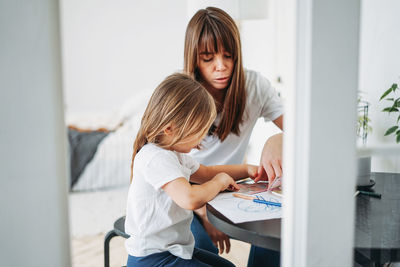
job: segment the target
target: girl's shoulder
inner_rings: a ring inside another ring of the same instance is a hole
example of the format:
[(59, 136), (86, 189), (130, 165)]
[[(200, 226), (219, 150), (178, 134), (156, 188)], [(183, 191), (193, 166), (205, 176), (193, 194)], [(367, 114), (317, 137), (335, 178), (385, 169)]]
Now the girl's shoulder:
[(149, 144), (144, 145), (136, 155), (135, 158), (135, 162), (139, 162), (142, 164), (146, 164), (144, 163), (149, 162), (157, 158), (166, 158), (173, 157), (175, 156), (174, 152), (171, 151), (160, 147), (155, 144), (151, 143), (147, 143)]

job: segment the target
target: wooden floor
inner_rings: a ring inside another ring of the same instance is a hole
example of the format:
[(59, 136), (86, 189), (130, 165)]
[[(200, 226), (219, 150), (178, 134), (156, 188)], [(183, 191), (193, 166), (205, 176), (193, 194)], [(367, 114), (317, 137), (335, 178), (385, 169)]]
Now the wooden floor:
[[(97, 267), (104, 266), (104, 257), (103, 248), (104, 234), (98, 234), (96, 235), (72, 238), (71, 246), (72, 260), (72, 267)], [(224, 253), (221, 256), (229, 260), (237, 266), (240, 267), (245, 267), (247, 264), (248, 254), (250, 247), (250, 245), (241, 241), (231, 240), (231, 250), (229, 254)], [(124, 245), (125, 238), (117, 236), (112, 239), (110, 243), (110, 267), (120, 267), (126, 265), (127, 254)]]

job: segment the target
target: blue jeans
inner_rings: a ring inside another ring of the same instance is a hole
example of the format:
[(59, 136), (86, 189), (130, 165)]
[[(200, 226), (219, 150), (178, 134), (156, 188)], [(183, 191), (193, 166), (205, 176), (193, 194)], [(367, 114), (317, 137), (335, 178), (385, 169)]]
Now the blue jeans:
[(256, 267), (263, 266), (268, 267), (279, 267), (280, 265), (280, 252), (263, 248), (255, 246), (252, 245), (250, 250), (248, 262), (248, 267)]
[(178, 267), (206, 267), (211, 266), (232, 267), (236, 266), (229, 261), (219, 256), (204, 250), (194, 248), (193, 256), (192, 259), (186, 260), (173, 255), (168, 251), (157, 253), (152, 254), (144, 257), (135, 257), (130, 255), (128, 256), (127, 267), (147, 267), (151, 266)]

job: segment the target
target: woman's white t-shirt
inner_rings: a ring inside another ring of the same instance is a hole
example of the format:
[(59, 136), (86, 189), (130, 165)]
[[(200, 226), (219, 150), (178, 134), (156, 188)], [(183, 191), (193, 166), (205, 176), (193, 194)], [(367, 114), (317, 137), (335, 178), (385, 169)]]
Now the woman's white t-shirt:
[(189, 180), (191, 175), (198, 170), (200, 164), (188, 155), (168, 150), (161, 148), (154, 144), (145, 144), (137, 154), (135, 158), (133, 172), (133, 177), (128, 194), (125, 227), (126, 233), (130, 235), (125, 244), (127, 250), (130, 255), (138, 257), (146, 256), (155, 253), (167, 251), (174, 255), (184, 259), (191, 259), (194, 247), (194, 237), (190, 230), (190, 225), (193, 218), (193, 212), (179, 207), (164, 191), (161, 187), (173, 180), (183, 177)]
[[(245, 70), (245, 85), (247, 96), (243, 122), (240, 126), (240, 136), (230, 133), (222, 143), (217, 136), (213, 135), (206, 136), (202, 143), (202, 150), (192, 150), (189, 154), (199, 162), (204, 165), (242, 164), (252, 131), (259, 117), (263, 117), (267, 121), (273, 121), (283, 114), (283, 106), (277, 92), (271, 85), (269, 81), (259, 73), (251, 70)], [(215, 125), (218, 125), (219, 117), (216, 118)]]

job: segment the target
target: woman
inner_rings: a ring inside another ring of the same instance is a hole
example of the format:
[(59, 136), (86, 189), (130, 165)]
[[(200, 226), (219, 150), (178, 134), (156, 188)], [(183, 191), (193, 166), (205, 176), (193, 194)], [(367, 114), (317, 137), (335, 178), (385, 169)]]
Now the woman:
[[(200, 10), (192, 17), (186, 29), (184, 59), (184, 71), (202, 84), (214, 98), (217, 108), (218, 115), (211, 128), (208, 136), (202, 141), (202, 150), (195, 150), (190, 154), (203, 165), (236, 164), (242, 163), (245, 155), (251, 133), (258, 118), (262, 117), (267, 121), (273, 121), (279, 128), (283, 130), (283, 107), (275, 89), (271, 87), (268, 80), (255, 71), (243, 69), (239, 31), (233, 20), (227, 13), (220, 9), (212, 7)], [(225, 251), (229, 252), (230, 246), (229, 237), (216, 229), (209, 223), (204, 208), (197, 210), (191, 228), (195, 238), (196, 246), (216, 253)], [(271, 137), (265, 142), (260, 160), (260, 164), (256, 181), (261, 179), (268, 180), (271, 185), (275, 178), (282, 176), (282, 133)], [(262, 254), (267, 253), (268, 259), (273, 255), (274, 265), (279, 259), (279, 253), (252, 247), (248, 265), (259, 264), (254, 256), (260, 249)]]

